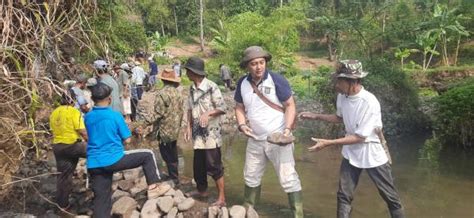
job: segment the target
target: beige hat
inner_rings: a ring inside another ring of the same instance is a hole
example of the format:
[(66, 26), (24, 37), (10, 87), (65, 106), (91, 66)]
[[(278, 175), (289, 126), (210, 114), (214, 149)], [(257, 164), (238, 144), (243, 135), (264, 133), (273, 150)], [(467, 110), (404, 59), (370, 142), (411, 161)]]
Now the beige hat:
[(173, 69), (165, 68), (158, 76), (158, 78), (164, 80), (179, 83), (181, 82), (181, 78), (177, 77), (177, 76)]
[(260, 46), (250, 46), (244, 50), (244, 53), (240, 63), (240, 67), (243, 68), (244, 68), (247, 66), (248, 62), (256, 58), (265, 58), (267, 62), (271, 60), (272, 56)]

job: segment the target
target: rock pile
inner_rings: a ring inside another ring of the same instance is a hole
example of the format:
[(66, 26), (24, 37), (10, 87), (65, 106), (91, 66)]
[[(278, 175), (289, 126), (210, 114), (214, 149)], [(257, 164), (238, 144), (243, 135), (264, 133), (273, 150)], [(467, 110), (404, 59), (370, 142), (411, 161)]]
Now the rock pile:
[(225, 207), (220, 208), (216, 206), (212, 206), (208, 208), (208, 218), (230, 218), (228, 217), (235, 218), (258, 218), (259, 216), (252, 206), (248, 207), (247, 209), (244, 207), (240, 205), (235, 205), (229, 208)]
[(127, 217), (136, 218), (140, 217), (144, 218), (161, 217), (173, 218), (176, 217), (184, 217), (184, 212), (190, 209), (194, 206), (195, 202), (193, 198), (186, 197), (180, 189), (174, 189), (175, 184), (171, 181), (167, 181), (173, 188), (163, 195), (155, 199), (147, 199), (146, 196), (147, 185), (146, 180), (140, 168), (136, 168), (120, 172), (115, 173), (113, 178), (114, 182), (112, 187), (113, 191), (112, 200), (113, 204), (112, 211), (113, 214), (121, 217)]

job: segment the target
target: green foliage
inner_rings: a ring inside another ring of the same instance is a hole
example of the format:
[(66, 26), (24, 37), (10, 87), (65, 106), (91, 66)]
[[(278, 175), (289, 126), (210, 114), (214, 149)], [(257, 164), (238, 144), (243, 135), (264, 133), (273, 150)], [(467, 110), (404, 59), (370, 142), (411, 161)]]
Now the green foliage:
[(163, 51), (164, 47), (169, 41), (169, 37), (163, 36), (157, 31), (155, 31), (149, 38), (150, 43), (152, 47), (155, 51)]
[(400, 69), (393, 66), (388, 62), (384, 60), (372, 60), (363, 62), (364, 68), (370, 73), (363, 81), (365, 88), (377, 96), (382, 108), (382, 115), (384, 126), (384, 131), (389, 135), (411, 134), (426, 129), (427, 119), (419, 110), (419, 103), (416, 86)]
[(293, 52), (299, 48), (299, 28), (304, 27), (304, 14), (296, 9), (301, 6), (297, 3), (274, 10), (267, 18), (255, 12), (248, 12), (237, 15), (224, 22), (224, 24), (217, 33), (215, 33), (214, 38), (223, 38), (224, 33), (226, 38), (225, 47), (223, 43), (215, 43), (211, 44), (215, 50), (219, 53), (219, 61), (227, 64), (231, 66), (237, 66), (241, 58), (243, 50), (247, 47), (253, 45), (258, 45), (263, 47), (269, 51), (273, 57), (270, 68), (271, 67), (277, 71), (288, 71), (292, 66), (294, 62)]
[(434, 123), (435, 131), (442, 143), (451, 146), (461, 146), (465, 148), (473, 148), (474, 136), (474, 78), (461, 83), (440, 96), (435, 100), (436, 106), (435, 119)]

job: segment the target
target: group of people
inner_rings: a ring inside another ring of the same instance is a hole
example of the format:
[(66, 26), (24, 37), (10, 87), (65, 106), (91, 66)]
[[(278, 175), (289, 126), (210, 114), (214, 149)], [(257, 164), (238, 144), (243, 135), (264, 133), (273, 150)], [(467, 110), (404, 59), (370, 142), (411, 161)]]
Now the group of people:
[[(289, 204), (294, 217), (304, 217), (301, 181), (295, 168), (293, 141), (284, 140), (292, 137), (296, 118), (345, 123), (346, 136), (338, 139), (312, 139), (317, 142), (308, 151), (318, 151), (330, 145), (343, 145), (339, 187), (337, 194), (337, 217), (350, 217), (353, 195), (361, 172), (364, 168), (377, 187), (382, 197), (386, 201), (392, 217), (404, 217), (403, 207), (393, 182), (391, 167), (377, 131), (382, 128), (380, 105), (374, 95), (364, 89), (360, 80), (367, 75), (359, 61), (355, 60), (340, 61), (335, 73), (337, 96), (337, 112), (333, 116), (308, 112), (302, 112), (297, 115), (295, 100), (289, 83), (282, 75), (272, 72), (267, 66), (273, 57), (260, 46), (250, 46), (244, 52), (239, 66), (248, 73), (239, 79), (235, 88), (235, 114), (239, 131), (248, 137), (244, 169), (244, 206), (254, 207), (260, 197), (262, 177), (268, 160), (273, 165), (283, 190), (288, 194)], [(106, 68), (95, 67), (100, 79), (96, 85), (90, 87), (95, 106), (82, 117), (80, 111), (73, 106), (78, 101), (72, 98), (73, 94), (66, 93), (61, 101), (62, 105), (53, 112), (50, 119), (54, 137), (53, 147), (59, 171), (58, 182), (57, 201), (60, 207), (67, 208), (73, 171), (79, 157), (87, 156), (87, 168), (92, 181), (94, 216), (101, 217), (109, 217), (111, 206), (111, 186), (113, 173), (122, 170), (142, 166), (149, 186), (148, 197), (154, 198), (163, 194), (171, 188), (158, 171), (153, 153), (146, 149), (124, 151), (124, 144), (129, 142), (131, 134), (125, 121), (126, 115), (114, 110), (114, 84), (110, 85), (103, 74), (107, 74)], [(147, 124), (153, 126), (152, 134), (157, 140), (160, 153), (168, 168), (168, 178), (179, 185), (177, 140), (181, 131), (186, 141), (192, 141), (194, 151), (193, 164), (193, 176), (196, 183), (196, 190), (188, 194), (195, 197), (208, 197), (207, 175), (215, 181), (218, 195), (214, 206), (222, 207), (226, 205), (224, 180), (224, 168), (221, 155), (222, 138), (220, 117), (225, 113), (227, 107), (218, 85), (207, 78), (204, 61), (197, 57), (190, 57), (183, 66), (188, 77), (192, 82), (187, 100), (178, 90), (181, 80), (174, 69), (165, 69), (156, 76), (163, 82), (163, 88), (157, 91), (154, 97), (153, 110), (144, 117)], [(280, 143), (268, 139), (274, 133), (280, 134)]]

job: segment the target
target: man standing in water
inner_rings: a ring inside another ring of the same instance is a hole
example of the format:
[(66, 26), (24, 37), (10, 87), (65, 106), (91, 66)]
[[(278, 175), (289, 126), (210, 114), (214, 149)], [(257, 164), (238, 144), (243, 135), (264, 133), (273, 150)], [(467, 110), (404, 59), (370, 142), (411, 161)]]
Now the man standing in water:
[(198, 197), (206, 197), (208, 185), (207, 180), (207, 175), (211, 176), (215, 181), (218, 192), (218, 200), (212, 205), (220, 207), (226, 205), (224, 191), (224, 170), (222, 161), (220, 148), (222, 145), (220, 120), (219, 117), (225, 113), (226, 105), (217, 84), (207, 79), (204, 69), (204, 61), (196, 57), (189, 58), (184, 66), (187, 75), (193, 84), (190, 88), (190, 92), (188, 101), (187, 122), (187, 127), (185, 133), (185, 141), (189, 141), (191, 137), (193, 141), (194, 155), (193, 170), (194, 176), (197, 186), (197, 191), (191, 194)]
[(387, 204), (392, 218), (400, 218), (404, 217), (403, 208), (398, 194), (394, 184), (388, 157), (381, 143), (381, 140), (378, 135), (382, 127), (381, 111), (380, 104), (375, 96), (371, 93), (365, 90), (361, 83), (361, 79), (365, 77), (368, 73), (362, 70), (362, 64), (356, 60), (344, 60), (339, 62), (336, 72), (333, 74), (336, 78), (336, 89), (339, 93), (336, 101), (337, 110), (336, 114), (329, 115), (325, 114), (319, 114), (308, 112), (302, 112), (298, 116), (303, 119), (321, 120), (336, 123), (344, 123), (346, 133), (345, 137), (331, 140), (327, 139), (321, 139), (311, 138), (317, 143), (308, 149), (311, 151), (318, 151), (329, 146), (336, 145), (344, 145), (342, 151), (343, 158), (340, 169), (339, 189), (337, 193), (337, 218), (346, 218), (350, 217), (352, 200), (354, 191), (358, 183), (361, 172), (365, 169), (372, 180), (375, 184), (380, 194)]
[[(236, 89), (234, 99), (236, 101), (235, 112), (239, 130), (249, 137), (247, 144), (244, 172), (245, 186), (245, 202), (246, 206), (254, 206), (260, 194), (261, 186), (261, 181), (265, 168), (267, 160), (270, 160), (274, 167), (282, 187), (288, 195), (289, 203), (294, 217), (303, 217), (303, 207), (300, 181), (297, 173), (295, 169), (295, 163), (293, 155), (294, 143), (290, 143), (279, 145), (268, 142), (267, 137), (273, 133), (282, 132), (285, 137), (291, 136), (291, 127), (293, 126), (296, 110), (291, 88), (287, 80), (281, 75), (274, 73), (267, 69), (267, 64), (271, 59), (271, 55), (260, 47), (256, 46), (251, 46), (244, 51), (244, 55), (241, 61), (240, 66), (248, 71), (248, 75), (244, 76), (239, 79)], [(246, 118), (249, 122), (249, 125), (246, 124)], [(278, 107), (282, 109), (276, 109)]]

